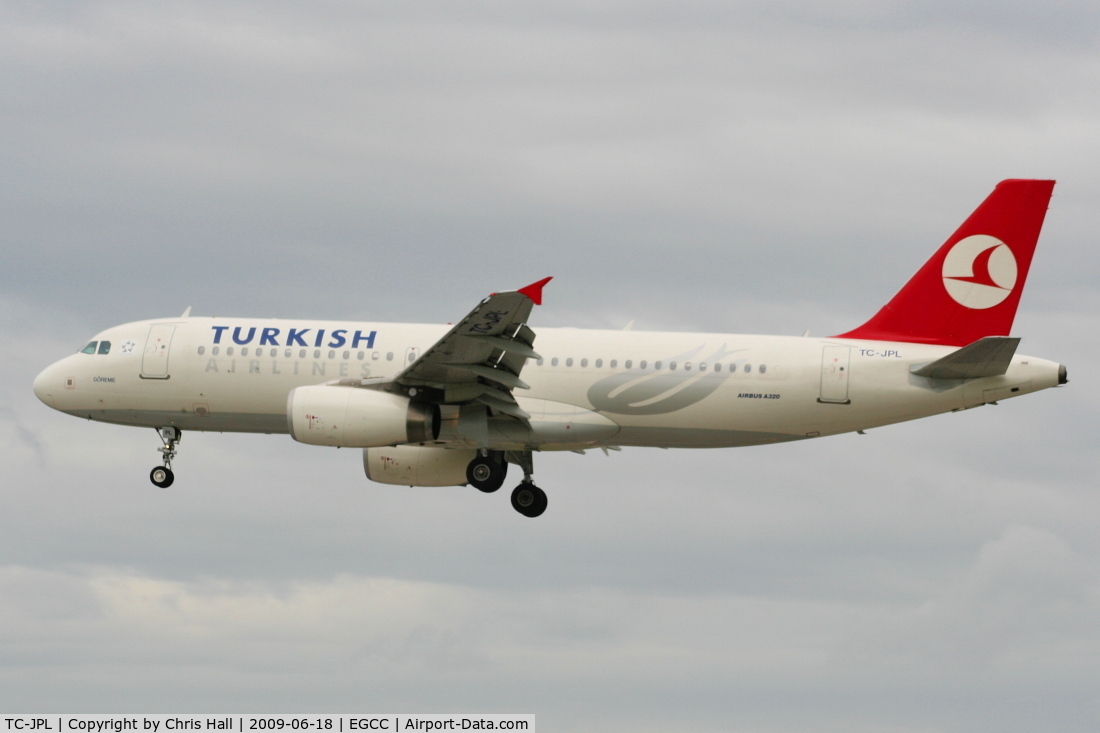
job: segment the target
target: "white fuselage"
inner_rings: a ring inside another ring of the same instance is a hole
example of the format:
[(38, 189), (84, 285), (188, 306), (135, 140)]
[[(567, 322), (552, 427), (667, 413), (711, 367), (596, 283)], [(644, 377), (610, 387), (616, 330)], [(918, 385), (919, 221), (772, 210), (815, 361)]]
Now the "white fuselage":
[[(536, 445), (509, 432), (514, 420), (503, 421), (490, 431), (490, 447), (576, 448), (586, 446), (728, 447), (770, 443), (849, 432), (972, 407), (1058, 385), (1058, 363), (1016, 354), (1005, 376), (939, 382), (911, 374), (911, 369), (945, 356), (958, 347), (829, 338), (539, 328), (535, 348), (543, 359), (529, 361), (520, 375), (531, 389), (513, 391), (520, 405), (538, 421), (558, 425), (557, 437)], [(48, 405), (70, 414), (110, 423), (189, 430), (287, 433), (287, 398), (292, 388), (334, 381), (392, 378), (446, 334), (448, 325), (332, 322), (189, 317), (135, 322), (105, 330), (94, 340), (110, 342), (108, 353), (77, 353), (54, 363), (37, 378), (34, 391)], [(575, 427), (575, 438), (559, 437)]]

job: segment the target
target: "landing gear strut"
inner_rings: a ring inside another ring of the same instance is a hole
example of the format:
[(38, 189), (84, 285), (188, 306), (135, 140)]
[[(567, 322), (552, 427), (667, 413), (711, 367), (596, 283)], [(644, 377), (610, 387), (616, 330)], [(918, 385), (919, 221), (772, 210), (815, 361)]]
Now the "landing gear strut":
[(532, 451), (510, 451), (506, 454), (509, 461), (520, 465), (524, 473), (524, 478), (520, 485), (515, 488), (511, 495), (511, 502), (514, 509), (524, 516), (532, 518), (540, 516), (547, 509), (547, 497), (544, 491), (533, 483), (533, 466)]
[(162, 447), (157, 450), (163, 454), (163, 465), (153, 468), (149, 475), (152, 483), (160, 488), (167, 488), (174, 482), (174, 474), (170, 467), (171, 463), (177, 452), (177, 447), (182, 435), (181, 431), (175, 427), (162, 427), (158, 429), (158, 433), (163, 443)]
[(467, 482), (482, 492), (490, 493), (494, 492), (502, 486), (507, 474), (507, 463), (499, 451), (489, 451), (483, 449), (469, 464), (466, 471)]

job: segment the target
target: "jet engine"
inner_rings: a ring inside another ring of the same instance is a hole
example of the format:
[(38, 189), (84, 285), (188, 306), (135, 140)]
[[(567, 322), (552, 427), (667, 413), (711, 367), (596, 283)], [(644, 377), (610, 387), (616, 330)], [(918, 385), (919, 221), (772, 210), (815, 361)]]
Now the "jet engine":
[(299, 387), (291, 391), (288, 398), (287, 411), (289, 432), (294, 439), (307, 444), (343, 447), (374, 447), (433, 441), (438, 437), (440, 428), (440, 411), (437, 405), (411, 400), (407, 397), (377, 390), (338, 386), (315, 385)]
[(477, 453), (476, 449), (453, 449), (404, 445), (363, 449), (364, 472), (371, 481), (387, 484), (426, 487), (463, 485), (467, 483), (466, 472), (467, 466)]

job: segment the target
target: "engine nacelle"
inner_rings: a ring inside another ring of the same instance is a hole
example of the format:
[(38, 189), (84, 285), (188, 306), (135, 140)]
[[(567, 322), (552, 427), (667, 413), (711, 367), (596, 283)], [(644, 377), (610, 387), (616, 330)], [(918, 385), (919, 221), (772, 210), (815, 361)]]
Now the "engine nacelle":
[(371, 481), (387, 484), (428, 487), (461, 485), (467, 483), (466, 468), (478, 452), (474, 449), (452, 449), (405, 445), (363, 449), (364, 472)]
[(289, 432), (294, 439), (307, 444), (343, 447), (375, 447), (432, 441), (438, 437), (440, 428), (440, 411), (437, 405), (413, 401), (406, 397), (376, 390), (351, 387), (317, 385), (296, 388), (289, 393), (287, 408)]

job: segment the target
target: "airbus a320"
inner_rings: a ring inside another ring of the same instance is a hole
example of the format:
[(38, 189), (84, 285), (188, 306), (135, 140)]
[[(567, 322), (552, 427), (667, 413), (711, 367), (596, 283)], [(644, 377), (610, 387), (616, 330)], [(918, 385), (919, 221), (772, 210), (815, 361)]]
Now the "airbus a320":
[(826, 338), (753, 335), (534, 328), (528, 323), (534, 305), (541, 305), (547, 278), (517, 290), (491, 294), (455, 325), (194, 317), (162, 318), (115, 326), (95, 335), (83, 348), (44, 369), (33, 382), (36, 395), (51, 408), (85, 419), (157, 429), (162, 459), (149, 476), (162, 489), (174, 483), (173, 463), (184, 430), (283, 433), (311, 445), (361, 448), (366, 477), (380, 483), (414, 486), (469, 486), (492, 493), (504, 485), (510, 464), (520, 467), (523, 479), (511, 494), (511, 504), (522, 516), (537, 517), (548, 507), (546, 493), (534, 484), (533, 455), (543, 451), (617, 450), (622, 447), (715, 448), (780, 443), (852, 432), (997, 402), (1067, 383), (1067, 369), (1056, 362), (1016, 353), (1020, 339), (1009, 335), (1054, 185), (1050, 180), (1006, 180), (1001, 183), (885, 306), (859, 328)]

